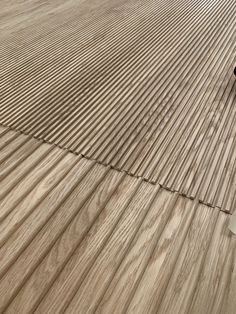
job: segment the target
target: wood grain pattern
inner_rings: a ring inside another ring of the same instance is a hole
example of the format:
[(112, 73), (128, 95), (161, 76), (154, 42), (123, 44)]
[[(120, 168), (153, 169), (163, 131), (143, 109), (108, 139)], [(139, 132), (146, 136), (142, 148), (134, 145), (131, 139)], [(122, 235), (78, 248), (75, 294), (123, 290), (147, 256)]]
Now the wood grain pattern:
[(0, 23), (0, 313), (30, 313), (84, 313), (236, 314), (236, 237), (228, 230), (229, 218), (236, 206), (236, 82), (232, 72), (235, 65), (236, 31), (235, 0), (214, 1), (200, 0), (60, 0), (56, 1), (22, 0), (1, 0)]
[(28, 0), (13, 2), (1, 1), (0, 41), (0, 88), (1, 94), (0, 123), (103, 163), (137, 176), (145, 177), (148, 181), (160, 184), (171, 191), (176, 191), (191, 198), (197, 197), (202, 202), (229, 212), (235, 209), (236, 138), (235, 133), (236, 110), (235, 81), (234, 75), (236, 39), (235, 5), (234, 0), (211, 2), (205, 0), (195, 1), (180, 0), (174, 1), (133, 0), (47, 1)]
[(92, 161), (18, 133), (13, 136), (12, 131), (5, 129), (4, 137), (10, 139), (0, 152), (4, 157), (4, 163), (0, 165), (3, 175), (0, 180), (1, 193), (0, 206), (0, 313), (7, 313), (99, 313), (194, 313), (220, 313), (234, 314), (235, 305), (235, 257), (236, 239), (228, 230), (229, 215), (223, 212), (182, 196), (145, 181), (141, 178), (136, 178)]

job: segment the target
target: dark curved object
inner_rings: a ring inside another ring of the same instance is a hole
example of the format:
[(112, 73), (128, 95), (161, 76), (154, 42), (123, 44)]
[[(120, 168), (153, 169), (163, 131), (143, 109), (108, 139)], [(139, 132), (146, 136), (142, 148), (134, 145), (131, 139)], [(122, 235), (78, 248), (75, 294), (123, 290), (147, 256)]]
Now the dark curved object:
[(236, 77), (236, 66), (234, 69), (234, 74)]

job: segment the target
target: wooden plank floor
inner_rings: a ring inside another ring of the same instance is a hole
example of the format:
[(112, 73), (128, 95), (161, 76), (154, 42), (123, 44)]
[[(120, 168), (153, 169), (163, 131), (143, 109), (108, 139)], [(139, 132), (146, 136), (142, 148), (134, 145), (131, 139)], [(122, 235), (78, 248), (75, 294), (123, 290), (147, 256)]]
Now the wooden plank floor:
[(148, 313), (197, 313), (224, 313), (231, 314), (235, 313), (236, 239), (228, 230), (228, 221), (230, 215), (199, 203), (135, 177), (66, 151), (13, 131), (0, 127), (0, 279), (0, 313), (7, 313)]
[(229, 211), (235, 209), (236, 137), (236, 83), (232, 72), (236, 61), (236, 23), (235, 14), (236, 8), (234, 0), (214, 1), (164, 0), (92, 0), (48, 1), (44, 2), (33, 0), (12, 2), (3, 0), (1, 4), (0, 41), (0, 95), (1, 99), (0, 123), (68, 149), (135, 175), (160, 184), (167, 188), (192, 198), (198, 197), (203, 203)]

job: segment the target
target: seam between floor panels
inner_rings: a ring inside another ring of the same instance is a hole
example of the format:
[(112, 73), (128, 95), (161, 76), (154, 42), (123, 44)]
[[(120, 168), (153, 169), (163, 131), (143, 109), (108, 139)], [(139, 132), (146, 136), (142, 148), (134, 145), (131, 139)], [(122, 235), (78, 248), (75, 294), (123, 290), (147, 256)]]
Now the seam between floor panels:
[[(151, 180), (148, 179), (142, 176), (139, 176), (129, 172), (128, 170), (118, 168), (109, 164), (110, 163), (105, 163), (96, 159), (94, 159), (81, 153), (77, 152), (74, 151), (70, 149), (59, 145), (50, 141), (46, 140), (42, 138), (35, 137), (34, 135), (28, 133), (12, 127), (0, 122), (0, 126), (6, 128), (6, 131), (11, 130), (17, 133), (33, 138), (38, 141), (42, 143), (44, 143), (57, 147), (66, 152), (71, 153), (77, 156), (80, 156), (85, 159), (89, 161), (95, 161), (96, 163), (106, 167), (109, 167), (114, 170), (120, 172), (122, 172), (131, 177), (133, 177), (139, 179), (155, 186), (158, 185), (163, 189), (172, 193), (176, 193), (180, 196), (186, 199), (192, 200), (192, 201), (197, 199), (197, 198), (191, 197), (177, 190), (169, 188), (169, 187), (163, 185), (158, 182)], [(199, 199), (198, 200), (198, 202), (208, 207), (212, 208), (216, 208), (220, 211), (226, 214), (231, 215), (232, 215), (232, 213), (228, 211), (224, 210), (220, 207), (218, 206), (214, 206)]]

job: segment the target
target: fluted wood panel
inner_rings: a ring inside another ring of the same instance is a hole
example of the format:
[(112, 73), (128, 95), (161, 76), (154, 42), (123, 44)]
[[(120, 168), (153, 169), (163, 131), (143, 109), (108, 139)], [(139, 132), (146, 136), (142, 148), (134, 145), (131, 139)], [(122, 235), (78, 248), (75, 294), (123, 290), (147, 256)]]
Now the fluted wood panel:
[(147, 182), (118, 171), (50, 145), (17, 133), (12, 138), (12, 131), (6, 131), (0, 138), (0, 238), (0, 313), (11, 313), (131, 313), (215, 313), (233, 314), (235, 309), (235, 259), (236, 239), (228, 229), (229, 215), (217, 209), (209, 207)]
[(235, 207), (235, 192), (236, 152), (235, 148), (236, 114), (236, 84), (233, 69), (235, 65), (236, 37), (236, 6), (234, 0), (215, 1), (201, 0), (184, 0), (168, 1), (155, 0), (45, 1), (1, 1), (0, 41), (0, 124), (7, 126), (116, 168), (141, 177), (192, 198), (198, 197), (203, 203), (218, 207), (226, 211), (232, 211)]

